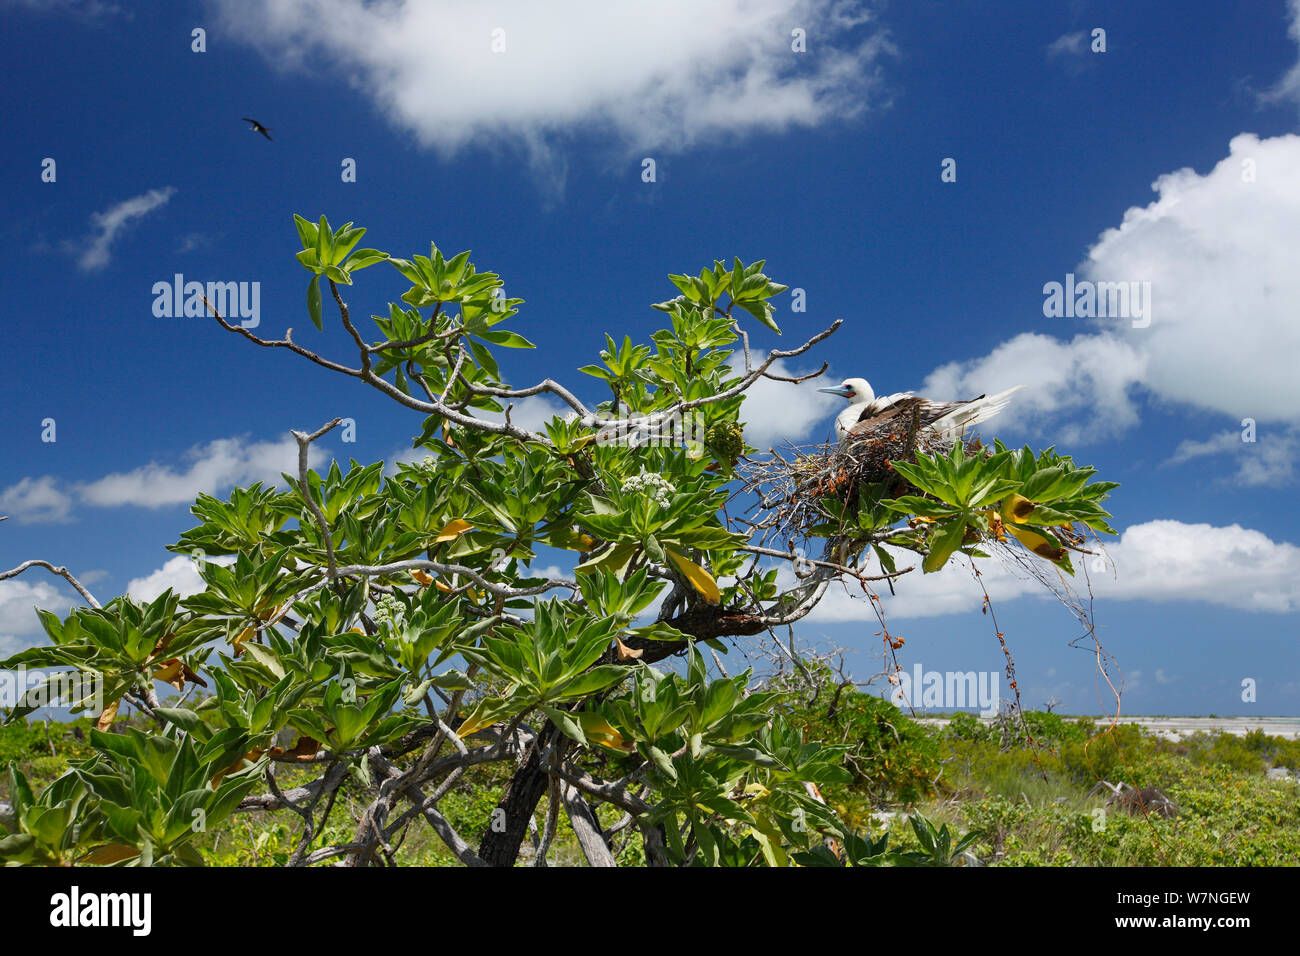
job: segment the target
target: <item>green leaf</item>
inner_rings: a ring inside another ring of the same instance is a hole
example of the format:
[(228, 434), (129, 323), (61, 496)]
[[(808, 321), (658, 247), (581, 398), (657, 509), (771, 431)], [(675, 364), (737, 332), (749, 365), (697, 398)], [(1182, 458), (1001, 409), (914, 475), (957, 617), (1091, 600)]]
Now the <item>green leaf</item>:
[(573, 714), (558, 708), (543, 706), (542, 710), (548, 717), (566, 735), (584, 745), (588, 743), (580, 723)]
[(345, 264), (347, 271), (352, 272), (358, 271), (376, 263), (389, 258), (388, 253), (369, 248), (355, 250)]
[(345, 259), (365, 233), (366, 228), (349, 228), (346, 224), (333, 237), (334, 245), (330, 263), (336, 266)]
[(773, 307), (765, 301), (740, 301), (736, 303), (751, 314), (763, 324), (775, 332), (781, 335), (781, 330), (773, 318)]
[(651, 760), (662, 774), (671, 781), (676, 781), (678, 777), (677, 771), (670, 755), (654, 745), (648, 745), (646, 749)]
[(629, 670), (626, 666), (616, 665), (600, 665), (581, 674), (566, 683), (555, 692), (555, 696), (563, 698), (573, 698), (582, 697), (606, 689), (629, 676)]
[(316, 247), (318, 260), (322, 265), (330, 263), (332, 259), (333, 233), (325, 216), (322, 215), (318, 225), (317, 242)]
[(295, 213), (294, 218), (296, 227), (304, 249), (314, 251), (317, 246), (318, 227), (314, 224)]
[(943, 567), (951, 556), (960, 546), (966, 530), (966, 522), (963, 517), (950, 519), (936, 526), (931, 539), (929, 553), (923, 561), (923, 573), (929, 573), (937, 571)]
[(534, 344), (524, 337), (514, 332), (505, 330), (487, 330), (480, 333), (479, 337), (496, 345), (511, 348), (535, 348)]
[(308, 286), (307, 295), (307, 305), (310, 317), (317, 330), (323, 330), (322, 315), (322, 299), (319, 284), (320, 276), (318, 274), (312, 276)]
[(184, 708), (157, 707), (154, 712), (186, 732), (193, 732), (204, 727), (203, 721), (197, 713), (192, 710)]

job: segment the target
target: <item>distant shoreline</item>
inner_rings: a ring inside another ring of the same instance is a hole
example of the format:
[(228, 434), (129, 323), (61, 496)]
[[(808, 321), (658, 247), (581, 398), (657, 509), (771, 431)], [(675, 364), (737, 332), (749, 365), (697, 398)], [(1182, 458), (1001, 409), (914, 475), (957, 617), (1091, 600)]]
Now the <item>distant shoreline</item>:
[[(1175, 740), (1199, 732), (1218, 732), (1244, 736), (1252, 730), (1260, 730), (1269, 735), (1292, 739), (1300, 738), (1300, 717), (1260, 717), (1226, 716), (1203, 717), (1120, 715), (1118, 723), (1135, 725), (1160, 736)], [(946, 726), (951, 721), (951, 714), (937, 715), (919, 715), (908, 715), (918, 723), (940, 727)], [(1077, 719), (1081, 717), (1108, 724), (1113, 717), (1106, 715), (1075, 715), (1059, 714), (1062, 719)], [(992, 724), (996, 717), (986, 718), (973, 715), (986, 724)]]

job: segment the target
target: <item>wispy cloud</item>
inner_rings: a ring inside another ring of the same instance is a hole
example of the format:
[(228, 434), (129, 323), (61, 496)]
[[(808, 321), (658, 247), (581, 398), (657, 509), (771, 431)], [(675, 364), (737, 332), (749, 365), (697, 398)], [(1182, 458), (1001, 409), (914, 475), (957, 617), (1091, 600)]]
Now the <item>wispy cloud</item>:
[(169, 186), (161, 189), (153, 189), (145, 193), (118, 203), (101, 212), (94, 213), (91, 218), (93, 232), (81, 242), (68, 242), (65, 247), (77, 254), (77, 266), (84, 271), (95, 271), (105, 268), (110, 262), (113, 243), (131, 224), (167, 203), (177, 190)]
[(125, 11), (121, 5), (107, 0), (0, 0), (0, 9), (18, 9), (40, 14), (64, 16), (87, 22), (100, 21), (119, 16), (131, 17), (129, 11)]
[(1079, 57), (1086, 53), (1089, 49), (1087, 32), (1081, 30), (1065, 34), (1059, 37), (1046, 47), (1046, 51), (1049, 58), (1060, 57)]
[(1300, 449), (1300, 438), (1294, 428), (1286, 431), (1256, 432), (1253, 441), (1243, 441), (1242, 431), (1227, 431), (1216, 434), (1205, 440), (1184, 440), (1165, 464), (1178, 465), (1195, 460), (1209, 457), (1230, 456), (1238, 466), (1232, 481), (1243, 486), (1281, 486), (1291, 481), (1294, 476), (1297, 454)]
[(205, 251), (211, 249), (213, 245), (212, 238), (201, 232), (190, 232), (180, 237), (176, 245), (176, 252), (183, 254), (198, 251)]
[[(1288, 100), (1300, 105), (1300, 60), (1298, 60), (1278, 82), (1259, 95), (1262, 102), (1271, 103)], [(1289, 22), (1287, 35), (1300, 46), (1300, 0), (1288, 0), (1287, 5)]]

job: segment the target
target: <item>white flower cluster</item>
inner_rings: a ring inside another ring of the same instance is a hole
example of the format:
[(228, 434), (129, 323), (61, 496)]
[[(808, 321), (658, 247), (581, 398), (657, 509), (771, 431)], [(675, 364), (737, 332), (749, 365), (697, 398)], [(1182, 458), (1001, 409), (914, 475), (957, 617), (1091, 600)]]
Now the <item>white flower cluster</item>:
[(398, 599), (391, 595), (381, 595), (375, 603), (373, 618), (377, 624), (391, 623), (394, 627), (401, 623), (405, 614), (405, 607)]
[(647, 495), (662, 507), (666, 507), (669, 502), (674, 486), (660, 475), (649, 473), (643, 469), (640, 474), (625, 479), (622, 485), (622, 490), (624, 494), (638, 493)]

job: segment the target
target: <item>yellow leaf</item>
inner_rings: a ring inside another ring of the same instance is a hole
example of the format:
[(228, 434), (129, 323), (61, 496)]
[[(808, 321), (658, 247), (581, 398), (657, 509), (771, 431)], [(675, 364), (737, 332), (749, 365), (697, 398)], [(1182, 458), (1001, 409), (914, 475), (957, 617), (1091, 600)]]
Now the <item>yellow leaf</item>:
[[(434, 579), (422, 570), (417, 569), (411, 572), (413, 579), (418, 583), (426, 587), (433, 583)], [(446, 586), (439, 583), (439, 590), (449, 590)]]
[(625, 644), (616, 636), (618, 660), (639, 659), (643, 654), (643, 649), (632, 649)]
[(104, 844), (93, 849), (78, 861), (85, 864), (105, 865), (133, 858), (139, 855), (139, 849), (123, 844)]
[(259, 748), (254, 748), (246, 753), (243, 757), (237, 759), (232, 764), (215, 774), (210, 782), (215, 789), (226, 775), (240, 771), (245, 761), (256, 763), (266, 751)]
[(320, 742), (308, 736), (299, 736), (293, 748), (289, 752), (277, 747), (271, 748), (270, 752), (273, 757), (283, 757), (287, 756), (299, 762), (311, 762), (320, 749)]
[(120, 706), (120, 699), (114, 701), (103, 710), (96, 721), (96, 728), (102, 732), (107, 732), (111, 726), (118, 713)]
[[(1066, 553), (1064, 548), (1055, 547), (1042, 535), (1029, 530), (1015, 527), (1010, 524), (1005, 524), (1003, 529), (1012, 535), (1033, 553), (1050, 561), (1057, 562), (1063, 559)], [(1036, 507), (1035, 503), (1019, 494), (1011, 494), (1002, 502), (1001, 515), (1004, 522), (1024, 522)]]
[(153, 679), (172, 685), (179, 691), (184, 691), (186, 681), (206, 687), (206, 682), (196, 674), (178, 658), (166, 660), (153, 674)]
[(154, 680), (161, 681), (165, 683), (172, 684), (178, 679), (182, 672), (182, 662), (178, 659), (172, 659), (165, 664), (157, 669), (152, 676)]
[(474, 526), (463, 519), (455, 519), (447, 524), (439, 533), (435, 539), (435, 543), (439, 543), (454, 540), (462, 534), (474, 528)]
[(1066, 553), (1064, 548), (1053, 547), (1047, 539), (1039, 534), (1014, 527), (1008, 525), (1007, 530), (1033, 553), (1050, 561), (1056, 562), (1064, 558)]
[(625, 741), (620, 732), (614, 727), (601, 715), (588, 712), (582, 712), (575, 715), (589, 741), (612, 749), (630, 753), (634, 749), (633, 745)]
[(1000, 542), (1005, 542), (1006, 538), (1006, 529), (1000, 514), (991, 507), (983, 511), (989, 522), (989, 529), (991, 534)]
[(252, 626), (248, 626), (231, 642), (235, 650), (235, 656), (240, 657), (244, 652), (243, 644), (247, 641), (251, 640), (255, 637), (256, 631)]
[(491, 726), (491, 721), (481, 720), (478, 715), (473, 715), (463, 722), (461, 726), (455, 729), (456, 735), (463, 740), (467, 738), (485, 726)]
[(175, 636), (174, 632), (170, 632), (158, 640), (150, 656), (145, 663), (147, 664), (151, 662), (161, 655), (171, 643)]
[(1001, 513), (1004, 520), (1016, 522), (1024, 522), (1035, 508), (1035, 503), (1017, 493), (1012, 493), (1002, 502)]
[(715, 578), (705, 569), (681, 555), (670, 549), (665, 549), (668, 556), (696, 590), (711, 604), (719, 604), (721, 596)]
[(500, 717), (493, 714), (493, 705), (501, 702), (489, 699), (485, 699), (479, 703), (465, 720), (455, 729), (456, 735), (463, 740), (478, 731), (499, 721)]

